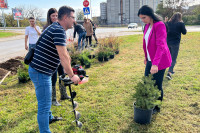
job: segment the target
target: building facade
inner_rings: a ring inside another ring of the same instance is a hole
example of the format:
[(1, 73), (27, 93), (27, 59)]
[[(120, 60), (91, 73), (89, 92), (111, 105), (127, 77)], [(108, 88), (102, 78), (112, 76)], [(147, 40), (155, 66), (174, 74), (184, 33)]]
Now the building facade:
[[(108, 7), (104, 9), (102, 5), (100, 9), (101, 11), (101, 18), (104, 18), (104, 21), (109, 25), (127, 24), (132, 23), (140, 23), (140, 20), (137, 15), (139, 8), (144, 5), (148, 5), (154, 9), (154, 11), (155, 11), (157, 7), (161, 0), (107, 0), (107, 4), (106, 5), (104, 1), (104, 6)], [(105, 11), (106, 13), (106, 20), (105, 17)]]

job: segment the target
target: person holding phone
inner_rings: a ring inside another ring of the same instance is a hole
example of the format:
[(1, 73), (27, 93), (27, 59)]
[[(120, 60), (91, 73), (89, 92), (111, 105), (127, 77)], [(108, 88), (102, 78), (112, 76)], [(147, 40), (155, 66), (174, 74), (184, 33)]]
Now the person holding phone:
[[(29, 20), (30, 26), (26, 27), (25, 32), (25, 49), (30, 51), (32, 49), (30, 48), (34, 48), (36, 47), (36, 43), (38, 39), (38, 38), (41, 34), (41, 32), (40, 27), (35, 24), (35, 19), (32, 17), (30, 17)], [(27, 43), (29, 39), (29, 46)]]

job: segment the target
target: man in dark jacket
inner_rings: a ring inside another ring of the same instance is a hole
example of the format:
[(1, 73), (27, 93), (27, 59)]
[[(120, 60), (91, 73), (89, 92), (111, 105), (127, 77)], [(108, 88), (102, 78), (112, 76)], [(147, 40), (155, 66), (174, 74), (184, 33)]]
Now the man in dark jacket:
[(76, 36), (76, 32), (77, 32), (79, 36), (78, 41), (78, 50), (81, 50), (81, 39), (82, 41), (82, 51), (84, 49), (85, 45), (86, 31), (84, 27), (80, 24), (76, 24), (78, 23), (76, 21), (74, 24), (74, 39)]

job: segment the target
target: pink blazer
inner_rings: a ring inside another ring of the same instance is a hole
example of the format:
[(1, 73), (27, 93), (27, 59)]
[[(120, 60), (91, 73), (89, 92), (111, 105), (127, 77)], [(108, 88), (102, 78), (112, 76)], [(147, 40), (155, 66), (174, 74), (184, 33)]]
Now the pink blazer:
[[(161, 21), (157, 22), (155, 22), (152, 27), (152, 29), (149, 35), (148, 41), (148, 45), (147, 47), (150, 57), (152, 64), (153, 65), (157, 65), (159, 70), (165, 69), (171, 66), (172, 58), (171, 60), (171, 55), (169, 49), (167, 45), (166, 38), (167, 40), (167, 34), (165, 24)], [(147, 58), (146, 44), (143, 36), (143, 48), (145, 55), (146, 60)], [(144, 32), (144, 37), (145, 35), (146, 33), (150, 25), (151, 24), (147, 24), (145, 27)]]

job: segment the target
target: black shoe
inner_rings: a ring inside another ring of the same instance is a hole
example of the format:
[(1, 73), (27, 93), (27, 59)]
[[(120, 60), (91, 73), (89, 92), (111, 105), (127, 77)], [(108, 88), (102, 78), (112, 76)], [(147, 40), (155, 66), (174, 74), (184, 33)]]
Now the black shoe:
[(176, 73), (175, 72), (171, 72), (172, 75)]
[(159, 113), (160, 112), (160, 108), (157, 106), (155, 106), (153, 110), (153, 114)]
[(49, 121), (49, 124), (53, 123), (57, 121), (63, 120), (63, 118), (61, 117), (54, 116), (54, 118)]
[(168, 73), (166, 77), (167, 78), (169, 79), (167, 80), (171, 80), (172, 78), (170, 73)]

